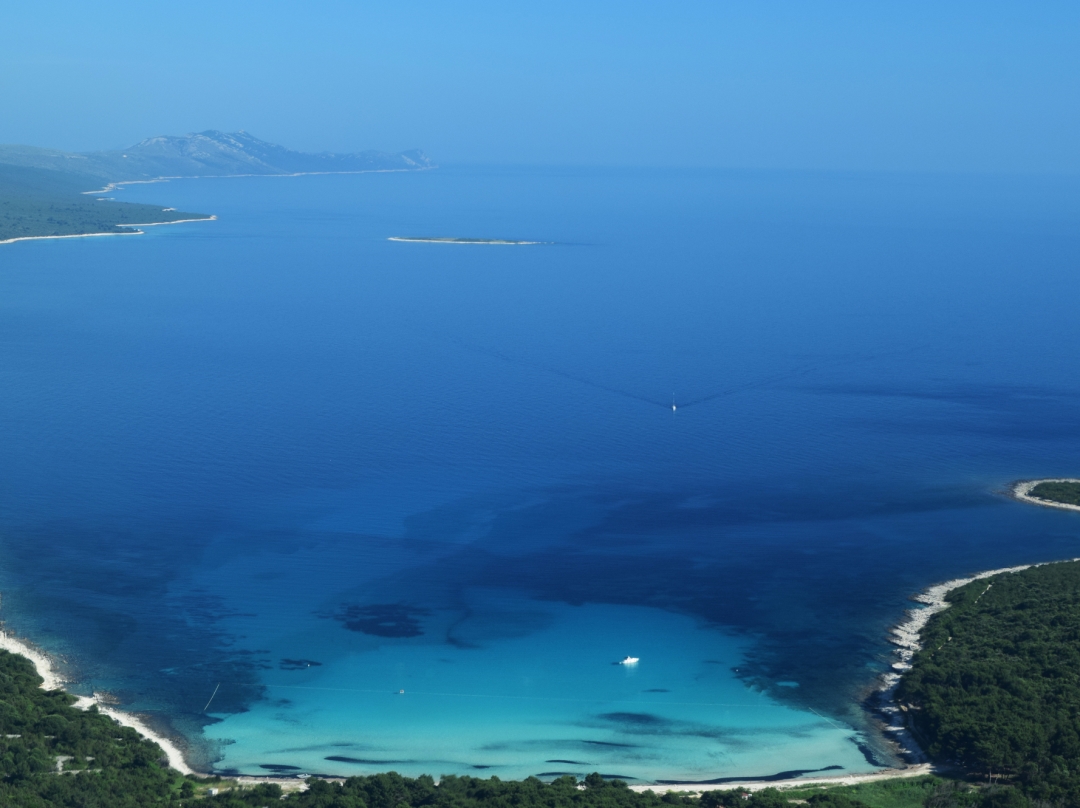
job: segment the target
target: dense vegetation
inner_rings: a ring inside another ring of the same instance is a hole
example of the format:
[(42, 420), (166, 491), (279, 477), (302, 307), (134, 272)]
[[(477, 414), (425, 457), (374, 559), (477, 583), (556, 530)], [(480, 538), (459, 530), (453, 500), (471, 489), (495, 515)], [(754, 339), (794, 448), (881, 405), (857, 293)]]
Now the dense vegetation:
[(1080, 482), (1061, 481), (1041, 482), (1034, 486), (1030, 492), (1031, 496), (1051, 501), (1074, 505), (1080, 505)]
[(84, 712), (71, 706), (75, 698), (60, 691), (41, 691), (41, 680), (28, 660), (0, 649), (0, 805), (25, 806), (97, 806), (121, 808), (162, 804), (179, 792), (184, 778), (166, 767), (160, 748), (93, 709)]
[(487, 779), (444, 777), (437, 785), (429, 777), (410, 779), (390, 774), (350, 778), (342, 783), (315, 781), (305, 793), (282, 795), (276, 785), (261, 785), (252, 790), (228, 792), (208, 799), (200, 805), (242, 808), (280, 803), (297, 808), (661, 808), (668, 806), (692, 806), (696, 808), (787, 808), (807, 802), (812, 808), (1023, 808), (1027, 804), (1015, 789), (982, 788), (933, 777), (888, 780), (826, 789), (820, 786), (780, 790), (772, 787), (751, 794), (741, 789), (706, 791), (698, 795), (636, 793), (620, 781), (606, 781), (596, 773), (579, 783), (573, 777), (562, 777), (547, 785), (534, 778), (520, 782), (504, 782), (496, 778)]
[(198, 218), (202, 215), (164, 210), (160, 206), (106, 201), (81, 192), (101, 186), (99, 181), (78, 174), (0, 164), (0, 241), (19, 237), (73, 235), (93, 233), (115, 233), (125, 231), (117, 225), (172, 221), (189, 218)]
[(924, 647), (899, 685), (898, 698), (911, 704), (914, 726), (925, 740), (926, 750), (935, 760), (959, 763), (983, 777), (997, 777), (1003, 782), (1012, 783), (1030, 798), (1068, 806), (1080, 806), (1080, 563), (1072, 562), (1042, 566), (977, 581), (953, 591), (948, 597), (952, 607), (932, 618), (923, 635)]

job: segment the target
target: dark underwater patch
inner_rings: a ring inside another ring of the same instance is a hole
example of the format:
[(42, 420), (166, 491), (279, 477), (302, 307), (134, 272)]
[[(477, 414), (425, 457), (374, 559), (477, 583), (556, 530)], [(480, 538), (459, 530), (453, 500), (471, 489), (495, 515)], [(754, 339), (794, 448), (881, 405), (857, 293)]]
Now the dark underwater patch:
[(636, 748), (638, 745), (610, 742), (596, 741), (588, 740), (584, 740), (580, 742), (582, 743), (597, 746), (621, 748)]
[(407, 764), (415, 762), (408, 760), (367, 759), (356, 758), (345, 756), (340, 756), (334, 755), (323, 758), (329, 761), (341, 762), (365, 765), (386, 765)]
[(282, 753), (307, 752), (316, 751), (321, 751), (331, 749), (349, 748), (360, 749), (364, 748), (360, 744), (353, 742), (339, 741), (341, 742), (334, 742), (296, 747), (283, 748), (275, 751)]
[(668, 780), (657, 780), (656, 783), (660, 785), (711, 785), (738, 782), (771, 782), (796, 778), (806, 774), (844, 769), (839, 765), (831, 765), (820, 769), (798, 770), (792, 770), (780, 772), (771, 775), (757, 776), (729, 777), (700, 781)]
[(259, 768), (271, 771), (279, 772), (292, 771), (300, 771), (302, 767), (279, 764), (260, 764)]
[(885, 767), (889, 765), (887, 762), (883, 762), (876, 752), (866, 743), (856, 738), (850, 739), (863, 755), (867, 762), (873, 766), (880, 767)]
[(625, 712), (611, 712), (598, 715), (600, 719), (616, 723), (639, 726), (644, 725), (656, 727), (670, 724), (671, 722), (661, 717), (647, 713)]
[(283, 670), (297, 670), (304, 669), (315, 666), (320, 666), (323, 664), (317, 661), (304, 659), (293, 659), (285, 658), (280, 660), (279, 664), (279, 668)]
[(652, 689), (647, 689), (641, 692), (650, 693), (667, 693), (672, 692), (668, 689), (662, 688), (650, 688)]
[(572, 760), (557, 759), (545, 760), (545, 762), (550, 763), (558, 763), (572, 765), (589, 766), (594, 764), (586, 762), (576, 761)]
[(420, 618), (430, 614), (430, 610), (398, 603), (399, 604), (372, 604), (368, 605), (352, 604), (343, 605), (333, 615), (334, 619), (341, 621), (348, 630), (375, 636), (397, 638), (415, 637), (423, 635)]

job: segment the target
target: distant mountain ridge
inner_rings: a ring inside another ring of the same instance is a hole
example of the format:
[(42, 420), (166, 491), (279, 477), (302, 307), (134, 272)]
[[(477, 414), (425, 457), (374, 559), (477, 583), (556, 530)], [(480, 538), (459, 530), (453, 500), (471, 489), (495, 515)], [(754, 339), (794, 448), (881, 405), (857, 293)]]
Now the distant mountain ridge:
[(261, 140), (243, 131), (232, 133), (211, 130), (182, 136), (160, 136), (147, 139), (125, 150), (73, 153), (23, 146), (0, 146), (0, 164), (4, 164), (72, 173), (114, 182), (155, 179), (161, 177), (188, 177), (248, 174), (267, 175), (285, 175), (298, 173), (409, 170), (420, 170), (435, 167), (421, 150), (413, 150), (395, 154), (375, 151), (346, 154), (299, 152)]

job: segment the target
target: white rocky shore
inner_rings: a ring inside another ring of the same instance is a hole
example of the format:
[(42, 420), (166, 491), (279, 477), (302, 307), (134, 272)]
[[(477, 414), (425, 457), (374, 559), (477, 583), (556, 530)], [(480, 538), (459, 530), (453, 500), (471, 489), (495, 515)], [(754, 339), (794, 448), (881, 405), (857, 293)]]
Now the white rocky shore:
[[(885, 731), (893, 738), (903, 754), (914, 763), (924, 763), (928, 760), (908, 727), (905, 710), (896, 702), (895, 691), (904, 672), (911, 669), (911, 661), (914, 655), (922, 649), (921, 633), (932, 617), (949, 607), (946, 597), (950, 591), (970, 583), (1002, 574), (1022, 571), (1045, 564), (1029, 564), (984, 571), (965, 578), (960, 578), (933, 585), (911, 599), (924, 605), (908, 610), (903, 621), (891, 629), (889, 640), (895, 647), (896, 661), (891, 665), (892, 670), (882, 676), (878, 697), (878, 710), (888, 721)], [(1079, 557), (1064, 561), (1080, 561)], [(993, 585), (989, 581), (984, 592)]]
[[(925, 763), (927, 758), (908, 728), (905, 712), (895, 700), (895, 692), (903, 673), (911, 668), (911, 661), (915, 653), (921, 650), (921, 633), (931, 618), (948, 607), (946, 596), (952, 590), (972, 582), (1001, 574), (1021, 571), (1042, 564), (1031, 564), (984, 571), (965, 578), (956, 579), (933, 585), (912, 598), (923, 606), (908, 610), (903, 621), (891, 629), (889, 640), (895, 647), (896, 661), (891, 665), (892, 670), (883, 676), (879, 694), (879, 710), (888, 721), (886, 729), (905, 756), (915, 763)], [(1018, 500), (1038, 505), (1080, 511), (1080, 506), (1059, 503), (1031, 496), (1032, 489), (1041, 482), (1080, 482), (1071, 478), (1020, 481), (1011, 486), (1011, 495)], [(987, 589), (993, 584), (988, 582)]]
[[(904, 672), (910, 669), (913, 656), (922, 648), (921, 633), (932, 617), (949, 607), (946, 597), (950, 591), (975, 581), (1006, 573), (1021, 571), (1037, 565), (1022, 565), (980, 572), (969, 577), (955, 579), (934, 585), (911, 598), (922, 605), (908, 610), (905, 615), (905, 619), (890, 630), (889, 640), (896, 648), (894, 652), (896, 659), (891, 666), (892, 670), (882, 676), (878, 699), (879, 703), (878, 710), (888, 721), (885, 730), (906, 757), (914, 763), (921, 764), (928, 760), (908, 727), (905, 712), (895, 699), (895, 692)], [(993, 584), (988, 582), (987, 589)]]

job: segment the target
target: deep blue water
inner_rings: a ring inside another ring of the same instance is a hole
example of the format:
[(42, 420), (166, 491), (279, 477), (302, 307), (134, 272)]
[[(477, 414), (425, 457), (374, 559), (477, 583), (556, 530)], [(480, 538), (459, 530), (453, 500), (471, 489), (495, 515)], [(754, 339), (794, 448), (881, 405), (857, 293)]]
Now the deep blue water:
[[(103, 690), (189, 739), (196, 762), (255, 774), (269, 771), (527, 774), (598, 771), (642, 779), (702, 779), (834, 766), (863, 771), (891, 759), (859, 704), (888, 659), (884, 633), (922, 586), (976, 570), (1080, 555), (1080, 517), (1014, 504), (1000, 493), (1012, 479), (1080, 473), (1080, 283), (1080, 181), (1029, 178), (448, 168), (426, 173), (199, 180), (127, 188), (121, 198), (216, 213), (219, 221), (154, 229), (143, 237), (19, 243), (0, 248), (0, 587), (7, 624), (65, 658), (80, 691)], [(390, 235), (474, 236), (552, 242), (522, 247), (389, 243)], [(642, 659), (634, 669), (611, 664), (629, 653)]]

